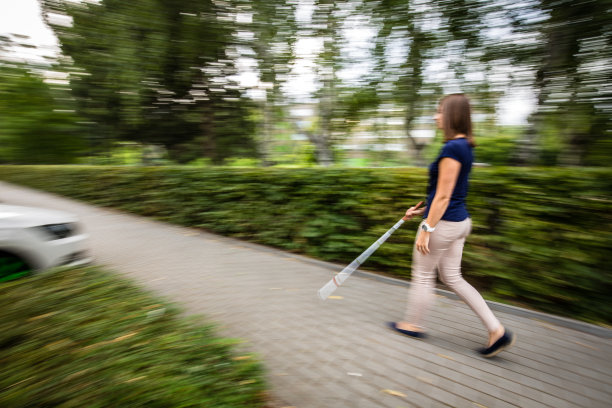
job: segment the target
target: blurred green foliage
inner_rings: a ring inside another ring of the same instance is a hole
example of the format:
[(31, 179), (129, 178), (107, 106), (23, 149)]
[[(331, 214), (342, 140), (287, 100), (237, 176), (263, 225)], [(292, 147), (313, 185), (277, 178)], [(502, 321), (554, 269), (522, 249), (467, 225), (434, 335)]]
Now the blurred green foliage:
[[(425, 197), (427, 170), (416, 168), (377, 169), (278, 169), (159, 167), (1, 166), (0, 179), (49, 191), (104, 206), (108, 206), (178, 224), (191, 226), (340, 263), (349, 263), (399, 219), (407, 208)], [(473, 217), (474, 228), (464, 252), (464, 271), (468, 278), (484, 291), (488, 297), (588, 321), (610, 323), (611, 310), (612, 276), (609, 266), (612, 221), (611, 212), (612, 170), (580, 168), (538, 168), (494, 167), (473, 169), (468, 207)], [(406, 278), (410, 277), (410, 263), (415, 223), (398, 230), (367, 262), (364, 267)]]
[(0, 381), (0, 406), (16, 408), (55, 407), (160, 407), (263, 407), (265, 396), (261, 367), (255, 359), (235, 359), (233, 348), (237, 341), (217, 337), (212, 326), (202, 325), (200, 321), (179, 316), (180, 311), (114, 275), (95, 267), (52, 271), (0, 285), (0, 360), (4, 369)]
[[(367, 165), (425, 165), (424, 152), (433, 123), (430, 119), (442, 94), (464, 91), (472, 99), (477, 136), (491, 138), (490, 150), (481, 149), (480, 161), (494, 164), (608, 166), (612, 150), (612, 93), (609, 87), (612, 33), (606, 0), (523, 0), (518, 7), (513, 0), (378, 0), (374, 1), (216, 0), (110, 0), (88, 1), (40, 0), (43, 18), (58, 38), (62, 54), (38, 63), (15, 64), (19, 50), (37, 47), (22, 34), (0, 34), (1, 99), (0, 104), (0, 161), (8, 163), (72, 163), (85, 143), (87, 163), (118, 164), (113, 154), (118, 143), (131, 142), (163, 148), (170, 162), (185, 164), (205, 159), (218, 166), (237, 157), (256, 160), (264, 166), (282, 165), (355, 163), (362, 158)], [(515, 138), (493, 125), (501, 108), (521, 97), (532, 113)], [(26, 72), (21, 81), (7, 72), (6, 67)], [(50, 84), (52, 75), (69, 82), (69, 86)]]
[(520, 128), (516, 127), (496, 127), (496, 132), (480, 134), (476, 135), (476, 142), (479, 146), (475, 151), (475, 160), (480, 163), (484, 163), (497, 166), (506, 166), (513, 165), (520, 137)]
[(78, 124), (78, 118), (69, 104), (60, 100), (69, 96), (69, 90), (58, 85), (53, 88), (43, 81), (42, 77), (19, 65), (0, 65), (0, 163), (31, 164), (58, 164), (73, 163), (83, 151), (84, 143), (80, 134), (81, 128)]
[[(117, 141), (130, 141), (164, 146), (172, 160), (183, 164), (204, 156), (218, 164), (226, 157), (238, 155), (247, 157), (255, 155), (254, 126), (249, 114), (250, 103), (235, 79), (235, 28), (224, 19), (228, 6), (211, 0), (181, 0), (166, 2), (157, 0), (81, 2), (67, 2), (52, 0), (40, 0), (48, 23), (60, 41), (63, 54), (72, 60), (58, 68), (69, 74), (70, 85), (78, 113), (89, 122), (86, 130), (93, 153), (108, 152)], [(66, 16), (73, 23), (67, 24), (49, 18), (49, 14)]]
[[(486, 126), (478, 122), (475, 127), (475, 140), (478, 146), (474, 151), (476, 163), (494, 166), (511, 166), (516, 164), (517, 155), (520, 147), (522, 135), (524, 128), (520, 126), (499, 126), (493, 125)], [(424, 148), (423, 155), (429, 163), (436, 159), (443, 145), (443, 137), (441, 131), (438, 130), (435, 137), (431, 143)]]
[(534, 11), (541, 10), (543, 18), (530, 19), (518, 16), (515, 20), (523, 33), (539, 39), (526, 46), (514, 44), (500, 48), (499, 52), (511, 52), (514, 58), (535, 66), (536, 70), (533, 81), (538, 103), (537, 109), (530, 119), (531, 128), (526, 134), (526, 141), (532, 143), (532, 149), (523, 151), (522, 159), (529, 163), (541, 163), (542, 156), (534, 145), (542, 146), (542, 138), (555, 138), (560, 148), (555, 156), (552, 149), (545, 151), (547, 160), (563, 165), (608, 166), (612, 150), (610, 139), (612, 128), (612, 91), (610, 87), (610, 59), (612, 55), (612, 30), (608, 0), (586, 0), (578, 2), (571, 0), (539, 0), (534, 3)]

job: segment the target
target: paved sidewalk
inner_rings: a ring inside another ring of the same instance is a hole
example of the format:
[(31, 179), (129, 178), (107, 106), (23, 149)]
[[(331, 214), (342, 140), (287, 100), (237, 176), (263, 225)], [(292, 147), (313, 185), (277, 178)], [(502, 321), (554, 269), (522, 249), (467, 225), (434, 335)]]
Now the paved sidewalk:
[(95, 207), (45, 193), (0, 182), (0, 201), (9, 204), (41, 206), (69, 211), (78, 214), (91, 236), (91, 244), (98, 263), (105, 264), (184, 307), (189, 314), (201, 314), (220, 325), (220, 335), (246, 339), (244, 347), (257, 353), (264, 362), (276, 406), (301, 408), (420, 407), (610, 407), (612, 399), (612, 340), (577, 331), (513, 313), (495, 312), (500, 320), (519, 335), (515, 347), (490, 360), (481, 358), (473, 351), (485, 342), (486, 332), (474, 314), (460, 301), (438, 295), (428, 320), (429, 338), (422, 341), (399, 336), (385, 328), (385, 321), (401, 319), (406, 303), (406, 288), (361, 276), (352, 276), (335, 294), (337, 298), (319, 302), (316, 292), (335, 272), (322, 264), (297, 256), (243, 242)]

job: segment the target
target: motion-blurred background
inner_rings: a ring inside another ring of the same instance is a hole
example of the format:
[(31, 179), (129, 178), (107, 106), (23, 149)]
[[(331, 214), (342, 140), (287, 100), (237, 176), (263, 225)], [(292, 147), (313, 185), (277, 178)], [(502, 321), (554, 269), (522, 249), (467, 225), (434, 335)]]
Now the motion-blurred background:
[(392, 0), (370, 1), (276, 0), (142, 0), (132, 1), (106, 0), (7, 0), (0, 2), (0, 163), (27, 163), (247, 165), (423, 166), (438, 150), (432, 116), (439, 98), (446, 93), (465, 92), (473, 99), (478, 161), (494, 165), (608, 166), (612, 151), (611, 127), (612, 91), (610, 78), (612, 21), (609, 1), (601, 0), (491, 0)]

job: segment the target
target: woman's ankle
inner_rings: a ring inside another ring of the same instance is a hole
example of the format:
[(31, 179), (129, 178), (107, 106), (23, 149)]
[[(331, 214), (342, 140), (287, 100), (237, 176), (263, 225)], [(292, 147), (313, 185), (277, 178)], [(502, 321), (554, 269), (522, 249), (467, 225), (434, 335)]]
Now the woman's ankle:
[(503, 336), (505, 332), (505, 328), (500, 323), (500, 326), (492, 332), (489, 332), (489, 341), (487, 347), (489, 347), (493, 344)]

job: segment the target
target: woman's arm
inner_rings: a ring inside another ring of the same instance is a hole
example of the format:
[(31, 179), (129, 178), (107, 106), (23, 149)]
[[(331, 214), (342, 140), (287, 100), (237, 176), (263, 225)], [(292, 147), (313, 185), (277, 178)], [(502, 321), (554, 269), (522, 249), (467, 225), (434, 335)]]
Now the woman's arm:
[[(443, 157), (439, 163), (439, 171), (436, 192), (432, 201), (428, 217), (425, 221), (430, 227), (434, 227), (440, 220), (444, 214), (449, 204), (461, 167), (461, 162), (449, 157)], [(428, 246), (430, 233), (422, 230), (418, 234), (416, 245), (417, 250), (424, 254), (428, 254), (429, 250)]]

